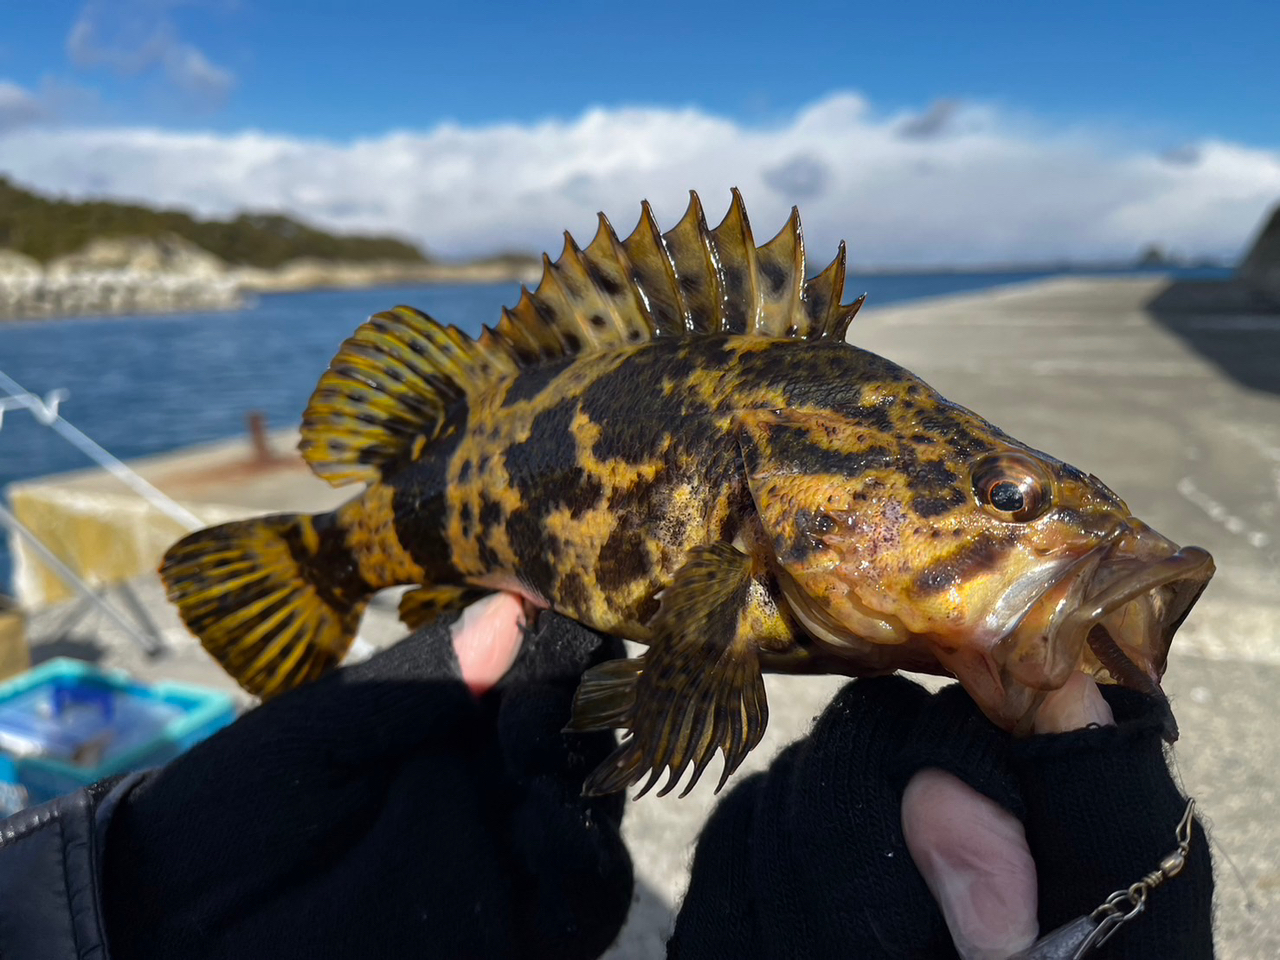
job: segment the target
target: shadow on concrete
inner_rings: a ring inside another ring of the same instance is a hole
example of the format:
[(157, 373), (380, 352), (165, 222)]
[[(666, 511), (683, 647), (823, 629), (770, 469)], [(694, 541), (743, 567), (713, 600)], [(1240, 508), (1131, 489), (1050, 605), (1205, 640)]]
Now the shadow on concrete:
[(1233, 280), (1172, 280), (1144, 306), (1154, 319), (1243, 386), (1251, 389), (1280, 394), (1280, 301)]
[(58, 657), (67, 657), (96, 664), (102, 660), (105, 652), (103, 645), (91, 639), (72, 636), (65, 636), (33, 644), (30, 648), (32, 667)]

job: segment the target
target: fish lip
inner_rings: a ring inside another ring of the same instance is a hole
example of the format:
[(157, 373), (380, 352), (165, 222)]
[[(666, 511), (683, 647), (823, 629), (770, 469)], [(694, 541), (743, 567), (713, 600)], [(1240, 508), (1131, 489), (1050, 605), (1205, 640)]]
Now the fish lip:
[[(1174, 636), (1209, 583), (1215, 568), (1211, 555), (1201, 547), (1187, 546), (1160, 560), (1148, 562), (1104, 585), (1073, 616), (1085, 633), (1088, 649), (1101, 667), (1119, 684), (1150, 695), (1159, 702), (1164, 739), (1171, 744), (1179, 738), (1178, 725), (1160, 683)], [(1140, 612), (1156, 617), (1146, 627), (1139, 616), (1135, 626), (1127, 626), (1127, 605), (1140, 604)]]
[(992, 691), (999, 700), (987, 705), (988, 716), (1016, 734), (1030, 734), (1040, 702), (1048, 691), (1059, 688), (1077, 669), (1096, 676), (1104, 672), (1110, 680), (1156, 697), (1162, 705), (1165, 737), (1171, 742), (1177, 738), (1177, 727), (1160, 684), (1172, 638), (1215, 572), (1211, 555), (1200, 547), (1179, 547), (1140, 522), (1130, 519), (1116, 526), (1102, 541), (1056, 575), (991, 650), (992, 666), (1000, 678)]
[[(1092, 590), (1081, 605), (1069, 615), (1063, 627), (1088, 633), (1130, 603), (1144, 599), (1153, 604), (1159, 599), (1157, 635), (1146, 639), (1157, 645), (1146, 672), (1157, 685), (1163, 673), (1173, 637), (1207, 586), (1215, 570), (1213, 558), (1205, 549), (1195, 546), (1182, 547), (1158, 560), (1117, 553), (1126, 542), (1122, 540), (1115, 544), (1095, 570), (1091, 584)], [(1133, 565), (1131, 569), (1118, 576), (1108, 577), (1117, 564)], [(1117, 643), (1124, 645), (1122, 638), (1113, 636)]]

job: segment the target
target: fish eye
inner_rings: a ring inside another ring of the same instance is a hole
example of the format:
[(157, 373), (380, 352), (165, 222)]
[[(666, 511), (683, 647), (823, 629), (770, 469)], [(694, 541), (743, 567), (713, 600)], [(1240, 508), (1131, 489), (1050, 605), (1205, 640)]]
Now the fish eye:
[(1025, 499), (1018, 485), (1009, 480), (1000, 480), (990, 488), (990, 501), (992, 506), (1002, 512), (1016, 513), (1024, 509)]
[(1048, 505), (1050, 484), (1040, 468), (1029, 458), (1014, 454), (1005, 454), (984, 459), (976, 466), (972, 474), (975, 495), (980, 503), (1002, 519), (1018, 522), (1028, 522), (1040, 516)]

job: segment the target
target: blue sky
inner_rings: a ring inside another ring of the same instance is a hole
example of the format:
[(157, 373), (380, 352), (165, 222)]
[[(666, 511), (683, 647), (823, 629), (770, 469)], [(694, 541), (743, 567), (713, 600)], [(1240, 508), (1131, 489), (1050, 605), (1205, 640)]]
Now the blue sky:
[[(1044, 227), (1027, 247), (1032, 223), (1008, 224), (974, 254), (1108, 255), (1145, 240), (1225, 254), (1266, 202), (1280, 154), (1280, 3), (1248, 3), (893, 4), (451, 3), (220, 0), (0, 0), (0, 171), (59, 192), (131, 195), (216, 213), (252, 203), (287, 208), (331, 225), (391, 229), (458, 252), (503, 242), (496, 228), (475, 232), (447, 217), (448, 234), (395, 214), (396, 196), (352, 200), (334, 192), (362, 168), (410, 185), (415, 218), (441, 209), (420, 197), (426, 181), (444, 182), (461, 163), (477, 174), (497, 148), (514, 168), (549, 146), (583, 152), (581, 170), (566, 170), (518, 220), (513, 243), (544, 236), (534, 217), (578, 219), (591, 203), (635, 204), (639, 198), (606, 189), (609, 173), (597, 159), (640, 128), (656, 131), (626, 159), (625, 187), (676, 199), (686, 186), (725, 187), (708, 170), (772, 190), (767, 212), (841, 188), (849, 215), (863, 203), (852, 182), (883, 181), (904, 164), (931, 183), (950, 175), (946, 196), (990, 189), (982, 170), (1009, 164), (1062, 199), (1062, 211), (1035, 214)], [(880, 251), (888, 260), (964, 254), (950, 226), (936, 235), (919, 230)], [(1082, 190), (1097, 180), (1113, 193), (1108, 234), (1083, 223), (1061, 228)], [(239, 186), (194, 180), (180, 166), (217, 155), (217, 164), (245, 163)], [(362, 143), (403, 149), (397, 131), (417, 139), (399, 166), (355, 163)], [(714, 163), (635, 157), (687, 149), (686, 134), (720, 144)], [(76, 165), (65, 147), (93, 133), (97, 160)], [(900, 140), (899, 152), (861, 150), (854, 134)], [(1135, 224), (1132, 207), (1115, 207), (1131, 194), (1150, 215)], [(818, 110), (829, 137), (813, 130), (812, 110), (834, 101), (845, 106)], [(814, 144), (787, 156), (787, 143), (807, 132)], [(754, 167), (745, 148), (774, 154)], [(145, 182), (129, 169), (141, 162), (153, 175)], [(315, 150), (314, 169), (298, 157)]]
[[(309, 136), (344, 137), (453, 119), (464, 123), (572, 115), (591, 105), (690, 105), (744, 119), (768, 119), (838, 89), (856, 89), (885, 109), (919, 106), (943, 97), (995, 101), (1057, 121), (1135, 125), (1172, 141), (1207, 135), (1280, 146), (1280, 51), (1280, 3), (988, 3), (737, 4), (707, 3), (416, 3), (405, 0), (351, 2), (260, 0), (110, 0), (106, 3), (5, 0), (0, 6), (0, 73), (31, 89), (51, 80), (92, 88), (101, 99), (96, 110), (80, 105), (85, 119), (223, 129), (254, 127)], [(198, 52), (230, 81), (225, 97), (211, 103), (166, 92), (162, 69), (125, 61), (160, 30)], [(69, 42), (75, 25), (91, 22), (99, 55), (75, 56)]]

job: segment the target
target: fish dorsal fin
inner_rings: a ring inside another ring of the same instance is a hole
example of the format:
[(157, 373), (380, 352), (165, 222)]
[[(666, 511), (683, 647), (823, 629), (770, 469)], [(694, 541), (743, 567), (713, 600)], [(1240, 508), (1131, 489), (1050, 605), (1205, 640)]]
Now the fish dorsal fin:
[(728, 213), (716, 228), (709, 228), (696, 192), (680, 222), (665, 234), (660, 231), (648, 202), (643, 203), (639, 223), (627, 238), (620, 241), (603, 213), (594, 239), (584, 251), (567, 232), (563, 250), (556, 262), (544, 255), (542, 279), (533, 293), (523, 288), (518, 302), (475, 339), (408, 306), (375, 315), (343, 344), (316, 388), (303, 419), (301, 451), (315, 473), (334, 485), (378, 479), (384, 466), (437, 439), (453, 406), (497, 380), (544, 362), (636, 344), (658, 337), (735, 334), (794, 339), (842, 338), (864, 298), (844, 306), (845, 247), (819, 275), (806, 280), (802, 230), (797, 210), (774, 238), (757, 249), (740, 193), (734, 188)]
[(520, 367), (515, 345), (476, 342), (454, 326), (444, 327), (424, 313), (402, 306), (372, 316), (342, 345), (314, 391), (302, 418), (300, 452), (315, 474), (335, 486), (380, 478), (382, 466), (409, 452), (421, 437), (427, 443), (437, 437), (450, 409), (467, 394), (471, 378), (488, 379), (516, 372)]

